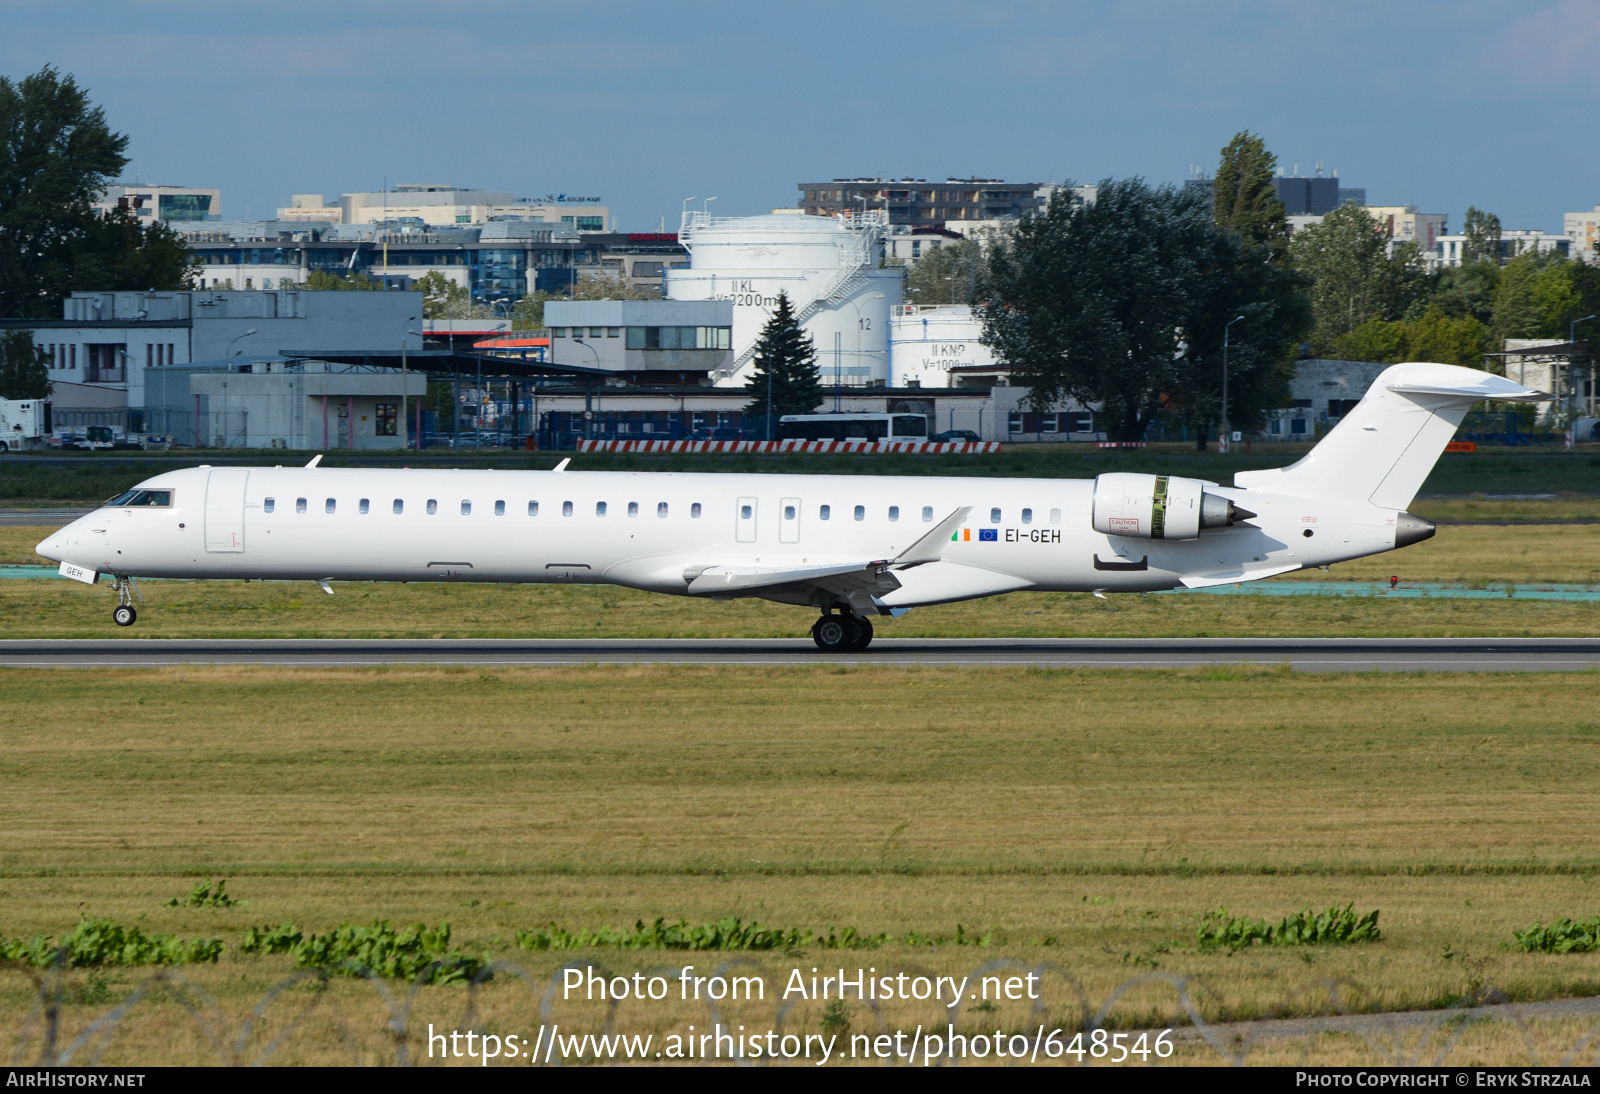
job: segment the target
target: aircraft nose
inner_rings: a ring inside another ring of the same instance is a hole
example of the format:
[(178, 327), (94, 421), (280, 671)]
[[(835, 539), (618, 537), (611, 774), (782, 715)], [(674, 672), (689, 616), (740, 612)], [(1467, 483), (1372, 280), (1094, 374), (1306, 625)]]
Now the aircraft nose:
[(59, 531), (38, 544), (35, 549), (36, 553), (46, 558), (59, 563), (65, 560), (65, 540)]

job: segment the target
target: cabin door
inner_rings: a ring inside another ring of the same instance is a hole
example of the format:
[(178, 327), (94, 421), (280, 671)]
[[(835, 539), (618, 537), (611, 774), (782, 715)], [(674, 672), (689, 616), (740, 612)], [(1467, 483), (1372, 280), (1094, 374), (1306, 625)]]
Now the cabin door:
[(235, 553), (244, 551), (244, 513), (245, 491), (249, 471), (236, 469), (221, 469), (209, 471), (205, 501), (205, 539), (206, 551), (212, 553)]
[(743, 543), (756, 543), (757, 498), (751, 497), (742, 497), (737, 499), (736, 522), (736, 541)]
[(785, 498), (780, 500), (780, 543), (798, 544), (800, 536), (800, 519), (801, 501), (797, 498)]

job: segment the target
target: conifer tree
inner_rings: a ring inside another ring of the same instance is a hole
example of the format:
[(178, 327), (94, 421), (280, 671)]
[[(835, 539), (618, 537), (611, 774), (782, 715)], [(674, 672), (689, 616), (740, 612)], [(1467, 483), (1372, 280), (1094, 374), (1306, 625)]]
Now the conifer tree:
[(780, 291), (776, 309), (760, 335), (754, 357), (754, 371), (745, 388), (753, 400), (745, 409), (746, 421), (760, 422), (758, 429), (764, 439), (774, 439), (778, 419), (785, 414), (804, 414), (812, 412), (824, 399), (812, 337), (803, 331), (796, 319), (786, 293)]

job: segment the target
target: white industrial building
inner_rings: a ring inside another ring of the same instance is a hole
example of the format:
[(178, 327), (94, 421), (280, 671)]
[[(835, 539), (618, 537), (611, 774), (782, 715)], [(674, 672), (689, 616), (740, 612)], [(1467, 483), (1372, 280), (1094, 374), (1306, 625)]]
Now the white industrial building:
[(844, 387), (883, 387), (890, 382), (888, 329), (891, 309), (901, 303), (903, 278), (900, 268), (881, 268), (888, 215), (880, 210), (834, 216), (809, 216), (798, 210), (781, 210), (765, 216), (715, 218), (699, 210), (685, 213), (679, 239), (690, 254), (690, 266), (664, 272), (665, 296), (672, 300), (724, 300), (733, 302), (732, 363), (712, 376), (720, 386), (743, 386), (751, 374), (757, 339), (776, 307), (779, 292), (786, 293), (801, 325), (812, 337), (825, 380), (837, 376)]
[(972, 370), (993, 369), (996, 360), (992, 350), (981, 342), (982, 321), (969, 306), (945, 305), (932, 306), (902, 305), (892, 309), (890, 323), (891, 386), (897, 388), (941, 388), (963, 386), (958, 380), (963, 374), (972, 375)]

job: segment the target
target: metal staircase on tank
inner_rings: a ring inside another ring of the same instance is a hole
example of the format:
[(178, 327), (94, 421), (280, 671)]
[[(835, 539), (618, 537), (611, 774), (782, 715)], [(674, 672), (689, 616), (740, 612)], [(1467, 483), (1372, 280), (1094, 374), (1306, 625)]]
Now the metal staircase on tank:
[[(889, 225), (888, 212), (880, 209), (858, 213), (854, 211), (838, 215), (848, 233), (841, 248), (839, 265), (832, 279), (814, 297), (795, 312), (796, 324), (802, 325), (825, 308), (842, 303), (868, 283), (867, 271), (875, 267), (876, 249)], [(692, 256), (694, 239), (697, 230), (730, 223), (744, 218), (721, 217), (715, 218), (702, 211), (685, 211), (680, 230), (680, 242)], [(750, 362), (756, 351), (759, 339), (741, 352), (729, 367), (712, 371), (710, 377), (715, 380), (731, 378)]]

